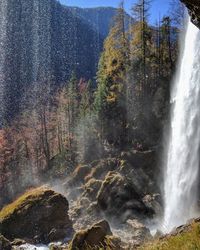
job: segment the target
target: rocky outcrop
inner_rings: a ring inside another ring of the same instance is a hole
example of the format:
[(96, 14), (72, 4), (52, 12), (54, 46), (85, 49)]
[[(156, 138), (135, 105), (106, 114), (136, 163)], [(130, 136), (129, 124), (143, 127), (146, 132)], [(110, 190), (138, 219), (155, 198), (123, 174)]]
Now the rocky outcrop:
[(97, 201), (100, 208), (107, 214), (111, 216), (121, 217), (122, 220), (125, 220), (131, 216), (132, 217), (152, 216), (153, 210), (147, 207), (142, 200), (143, 196), (140, 192), (139, 194), (136, 189), (132, 183), (131, 180), (117, 172), (111, 171), (106, 175), (105, 179), (102, 184), (97, 196)]
[(106, 240), (106, 236), (112, 235), (112, 233), (110, 229), (110, 227), (107, 221), (103, 220), (95, 224), (91, 227), (89, 229), (80, 231), (81, 232), (76, 233), (72, 241), (69, 249), (71, 250), (75, 250), (77, 249), (82, 250), (86, 249), (86, 246), (91, 248), (94, 249), (92, 247), (102, 246), (104, 243), (105, 238)]
[(64, 239), (66, 237), (70, 237), (73, 230), (71, 220), (69, 219), (68, 212), (69, 207), (67, 199), (62, 195), (53, 191), (53, 190), (43, 187), (31, 190), (26, 193), (14, 202), (4, 208), (0, 212), (0, 230), (3, 235), (10, 240), (17, 238), (24, 239), (31, 242), (41, 242), (46, 243), (50, 242)]
[(77, 230), (83, 229), (82, 225), (90, 225), (96, 221), (103, 219), (107, 215), (114, 220), (116, 217), (119, 223), (124, 223), (128, 218), (142, 220), (145, 218), (152, 217), (155, 213), (158, 214), (162, 212), (161, 201), (159, 194), (159, 190), (155, 180), (155, 172), (158, 176), (156, 156), (156, 151), (143, 151), (131, 150), (129, 151), (120, 153), (115, 157), (111, 157), (95, 161), (88, 165), (82, 166), (78, 166), (68, 180), (64, 184), (68, 199), (71, 201), (70, 211), (70, 215), (73, 221), (74, 228)]
[(198, 0), (181, 0), (186, 6), (188, 8), (190, 16), (191, 16), (191, 19), (194, 24), (200, 28), (200, 1)]

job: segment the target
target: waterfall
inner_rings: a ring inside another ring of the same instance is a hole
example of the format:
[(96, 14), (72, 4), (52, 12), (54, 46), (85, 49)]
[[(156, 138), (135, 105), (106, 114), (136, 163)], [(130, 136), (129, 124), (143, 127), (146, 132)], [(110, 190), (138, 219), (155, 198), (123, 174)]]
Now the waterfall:
[(7, 24), (7, 1), (1, 1), (0, 4), (0, 127), (2, 126), (5, 109), (5, 103), (4, 98), (5, 100), (4, 91), (5, 83), (4, 85), (5, 79), (5, 52), (6, 40), (6, 36), (7, 28), (6, 30)]
[(166, 151), (166, 160), (164, 180), (164, 213), (163, 232), (169, 232), (175, 227), (185, 223), (196, 215), (198, 181), (199, 165), (200, 126), (200, 43), (200, 31), (189, 21), (184, 43), (184, 48), (177, 75), (174, 88), (172, 92), (172, 104), (170, 128), (170, 134), (168, 144)]

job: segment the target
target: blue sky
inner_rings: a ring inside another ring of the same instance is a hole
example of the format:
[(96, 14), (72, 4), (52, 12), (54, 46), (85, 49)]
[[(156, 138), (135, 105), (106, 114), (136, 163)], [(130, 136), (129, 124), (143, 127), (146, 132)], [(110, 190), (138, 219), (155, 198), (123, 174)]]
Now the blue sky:
[[(110, 6), (117, 7), (119, 6), (120, 0), (60, 0), (61, 3), (67, 5), (71, 6), (88, 7)], [(151, 19), (152, 23), (159, 19), (159, 14), (162, 18), (163, 15), (168, 13), (169, 6), (170, 0), (153, 0), (152, 2), (151, 15)], [(132, 5), (133, 5), (136, 0), (125, 0), (125, 7), (127, 11), (128, 12), (129, 12)]]

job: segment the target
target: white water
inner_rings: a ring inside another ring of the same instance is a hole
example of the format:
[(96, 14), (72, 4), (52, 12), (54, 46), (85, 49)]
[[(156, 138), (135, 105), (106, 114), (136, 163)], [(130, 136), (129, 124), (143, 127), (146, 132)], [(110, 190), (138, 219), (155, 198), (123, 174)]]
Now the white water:
[(18, 250), (49, 250), (49, 247), (48, 247), (44, 245), (36, 246), (28, 244), (23, 244), (25, 245), (21, 245)]
[(179, 69), (172, 94), (172, 99), (173, 107), (171, 113), (170, 135), (166, 155), (167, 156), (165, 170), (166, 168), (164, 184), (164, 204), (165, 208), (164, 213), (164, 221), (161, 229), (165, 232), (170, 232), (175, 227), (185, 223), (190, 219), (197, 215), (197, 197), (199, 165), (200, 125), (200, 31), (190, 22), (189, 22), (185, 38), (183, 54), (180, 62)]

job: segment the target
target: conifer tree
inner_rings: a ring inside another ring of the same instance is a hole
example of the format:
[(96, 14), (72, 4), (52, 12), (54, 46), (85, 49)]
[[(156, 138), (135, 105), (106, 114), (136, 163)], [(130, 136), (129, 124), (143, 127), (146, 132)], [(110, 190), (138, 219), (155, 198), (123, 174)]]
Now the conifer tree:
[(150, 57), (151, 51), (152, 40), (152, 35), (151, 30), (148, 24), (148, 18), (151, 1), (152, 0), (138, 0), (138, 2), (133, 6), (132, 11), (133, 9), (133, 14), (136, 20), (136, 22), (131, 28), (131, 44), (132, 62), (134, 66), (134, 70), (137, 70), (137, 75), (140, 80), (140, 82), (138, 86), (142, 100), (140, 101), (144, 102), (145, 97), (146, 99), (146, 95), (148, 92), (148, 83), (147, 85), (149, 71), (148, 70), (148, 58)]
[(96, 93), (94, 106), (100, 121), (101, 121), (101, 132), (102, 138), (112, 144), (120, 146), (125, 145), (126, 135), (126, 77), (127, 70), (129, 63), (129, 45), (125, 28), (124, 21), (125, 11), (124, 13), (123, 2), (119, 8), (112, 27), (108, 36), (104, 44), (104, 49), (100, 59), (99, 68), (97, 75), (98, 88)]

